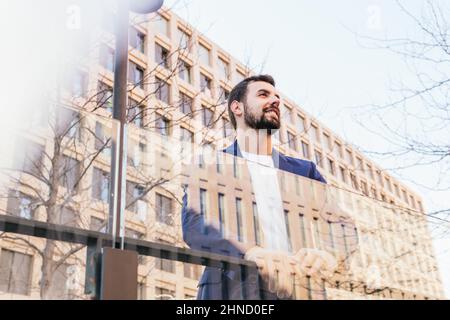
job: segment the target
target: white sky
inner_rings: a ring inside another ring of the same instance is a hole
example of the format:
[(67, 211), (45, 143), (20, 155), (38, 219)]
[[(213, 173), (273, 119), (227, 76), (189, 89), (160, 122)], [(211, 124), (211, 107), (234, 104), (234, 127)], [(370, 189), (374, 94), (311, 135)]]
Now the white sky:
[[(250, 61), (256, 72), (262, 71), (273, 75), (277, 82), (277, 86), (284, 94), (341, 136), (348, 142), (369, 150), (385, 150), (389, 148), (381, 139), (369, 134), (354, 122), (354, 106), (387, 102), (390, 95), (389, 89), (393, 81), (415, 82), (402, 59), (390, 52), (364, 48), (356, 39), (354, 32), (373, 37), (388, 37), (411, 35), (412, 23), (400, 10), (394, 1), (386, 0), (333, 1), (265, 0), (229, 0), (225, 1), (211, 0), (166, 0), (165, 4), (220, 46), (242, 62)], [(408, 181), (409, 180), (432, 186), (437, 177), (437, 167), (424, 167), (403, 171), (399, 178), (423, 196), (427, 210), (432, 211), (447, 208), (449, 192), (430, 191)], [(448, 297), (450, 297), (450, 240), (449, 236), (434, 243)], [(385, 160), (372, 158), (384, 168), (403, 164), (401, 160)], [(408, 9), (420, 10), (426, 1), (404, 1)]]

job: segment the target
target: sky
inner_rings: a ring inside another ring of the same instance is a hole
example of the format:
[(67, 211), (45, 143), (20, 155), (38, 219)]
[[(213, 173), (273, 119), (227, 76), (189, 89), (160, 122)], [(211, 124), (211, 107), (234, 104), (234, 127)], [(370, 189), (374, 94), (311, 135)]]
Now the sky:
[[(392, 96), (392, 87), (400, 81), (412, 85), (415, 81), (410, 68), (401, 57), (385, 50), (370, 49), (360, 35), (379, 38), (406, 36), (411, 36), (414, 24), (400, 9), (395, 1), (381, 0), (340, 1), (256, 0), (230, 0), (226, 1), (210, 0), (165, 0), (165, 6), (170, 8), (222, 48), (240, 61), (249, 63), (255, 73), (263, 72), (273, 75), (281, 92), (347, 141), (362, 149), (371, 151), (392, 150), (393, 147), (358, 124), (354, 119), (366, 119), (362, 105), (387, 103)], [(449, 190), (439, 192), (422, 186), (433, 186), (436, 180), (444, 178), (436, 165), (416, 167), (391, 173), (424, 197), (426, 210), (430, 212), (448, 208)], [(450, 237), (434, 240), (435, 252), (440, 264), (441, 273), (446, 289), (446, 295), (450, 298)], [(409, 158), (395, 158), (386, 159), (369, 154), (382, 168), (393, 168), (413, 160)], [(401, 2), (414, 13), (421, 12), (426, 1)], [(392, 121), (403, 121), (392, 116)], [(433, 139), (443, 138), (436, 135)]]

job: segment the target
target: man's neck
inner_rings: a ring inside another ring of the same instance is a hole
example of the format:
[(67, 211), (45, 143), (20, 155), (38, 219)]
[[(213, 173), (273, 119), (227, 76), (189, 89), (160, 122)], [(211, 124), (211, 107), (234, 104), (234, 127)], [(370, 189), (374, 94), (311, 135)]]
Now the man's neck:
[(237, 132), (237, 139), (240, 149), (245, 152), (260, 155), (272, 155), (272, 138), (270, 134), (268, 134), (268, 130), (263, 130), (247, 129), (246, 131), (238, 129)]

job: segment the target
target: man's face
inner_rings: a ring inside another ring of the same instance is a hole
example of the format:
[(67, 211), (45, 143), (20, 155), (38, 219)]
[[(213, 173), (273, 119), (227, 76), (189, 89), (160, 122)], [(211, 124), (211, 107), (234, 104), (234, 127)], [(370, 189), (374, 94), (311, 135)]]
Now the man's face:
[(244, 120), (248, 127), (255, 129), (267, 129), (276, 130), (280, 128), (280, 112), (279, 108), (280, 102), (280, 97), (274, 86), (266, 82), (259, 81), (257, 82), (253, 82), (248, 85), (246, 98), (244, 102)]

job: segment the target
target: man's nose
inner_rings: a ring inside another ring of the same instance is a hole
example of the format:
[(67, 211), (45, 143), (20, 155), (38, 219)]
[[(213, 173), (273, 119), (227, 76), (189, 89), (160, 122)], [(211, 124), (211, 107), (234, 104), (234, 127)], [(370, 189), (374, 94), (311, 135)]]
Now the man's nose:
[(269, 102), (273, 105), (274, 105), (278, 106), (280, 103), (280, 98), (276, 96), (272, 96), (271, 98), (271, 102)]

